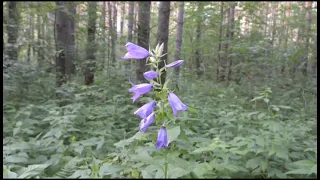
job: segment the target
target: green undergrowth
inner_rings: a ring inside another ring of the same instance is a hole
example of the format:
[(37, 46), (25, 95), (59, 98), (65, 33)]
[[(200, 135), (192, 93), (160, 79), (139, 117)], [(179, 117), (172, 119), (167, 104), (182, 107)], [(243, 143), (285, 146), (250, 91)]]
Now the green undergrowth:
[[(5, 89), (7, 93), (7, 100), (4, 104), (3, 135), (3, 177), (15, 178), (48, 177), (73, 178), (164, 178), (164, 171), (167, 167), (168, 178), (317, 178), (316, 102), (313, 101), (314, 96), (306, 86), (291, 88), (284, 87), (284, 81), (267, 80), (255, 82), (244, 82), (239, 85), (232, 82), (228, 84), (220, 83), (210, 80), (196, 80), (188, 74), (183, 74), (179, 82), (179, 90), (175, 92), (185, 104), (189, 106), (189, 112), (179, 112), (180, 117), (174, 120), (175, 124), (167, 128), (169, 136), (169, 148), (159, 150), (155, 148), (157, 129), (156, 125), (151, 125), (146, 134), (138, 132), (140, 119), (132, 113), (138, 108), (130, 99), (131, 95), (128, 91), (131, 85), (124, 73), (118, 71), (111, 73), (100, 72), (96, 77), (95, 84), (91, 86), (83, 86), (80, 78), (58, 89), (54, 89), (54, 76), (47, 76), (42, 78), (43, 82), (30, 86), (30, 90), (20, 89), (8, 80)], [(60, 99), (56, 100), (57, 95)]]

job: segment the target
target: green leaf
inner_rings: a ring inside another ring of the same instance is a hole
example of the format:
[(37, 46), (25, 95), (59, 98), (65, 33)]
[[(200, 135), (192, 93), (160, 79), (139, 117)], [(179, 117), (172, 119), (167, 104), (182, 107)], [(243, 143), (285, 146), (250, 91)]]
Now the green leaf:
[(256, 144), (257, 144), (262, 147), (264, 147), (265, 143), (264, 138), (263, 136), (259, 136), (257, 137), (256, 138)]
[(119, 165), (108, 163), (104, 163), (100, 168), (99, 172), (99, 176), (102, 177), (105, 175), (110, 175), (112, 174), (120, 171), (125, 169), (127, 168), (121, 165)]
[(192, 108), (189, 106), (188, 108), (188, 112), (195, 114), (197, 114), (198, 116), (199, 113), (196, 109)]
[(258, 167), (259, 165), (260, 167), (260, 163), (262, 159), (260, 158), (262, 157), (255, 157), (257, 158), (253, 158), (247, 161), (246, 166), (246, 168), (249, 168), (254, 169)]
[(311, 169), (309, 173), (307, 174), (309, 175), (313, 173), (316, 175), (317, 175), (317, 164), (315, 164)]
[(195, 176), (202, 178), (203, 176), (204, 175), (210, 171), (212, 170), (212, 168), (209, 164), (205, 162), (205, 163), (198, 164), (194, 169), (192, 172), (193, 172), (197, 175)]
[(28, 161), (27, 158), (13, 155), (5, 157), (4, 161), (10, 163), (18, 163), (27, 162)]
[(135, 169), (131, 169), (131, 173), (132, 177), (137, 178), (138, 179), (140, 175), (139, 176), (139, 172)]
[(284, 173), (287, 174), (309, 174), (310, 170), (311, 169), (296, 169), (298, 170), (294, 170)]
[(276, 157), (277, 156), (280, 158), (287, 160), (289, 160), (288, 153), (287, 149), (281, 148), (277, 148), (275, 149), (276, 153)]
[(177, 126), (173, 128), (167, 130), (168, 136), (169, 140), (168, 138), (168, 143), (171, 143), (173, 141), (179, 136), (180, 132), (180, 126)]
[(28, 178), (33, 177), (40, 174), (41, 173), (50, 165), (47, 164), (39, 164), (35, 165), (30, 165), (26, 168), (24, 170), (19, 176), (18, 178)]

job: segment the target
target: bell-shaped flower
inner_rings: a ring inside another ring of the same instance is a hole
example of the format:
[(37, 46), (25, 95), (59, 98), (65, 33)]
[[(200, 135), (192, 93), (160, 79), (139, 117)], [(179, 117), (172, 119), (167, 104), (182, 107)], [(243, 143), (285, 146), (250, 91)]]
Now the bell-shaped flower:
[(142, 59), (146, 58), (151, 54), (146, 49), (130, 42), (128, 42), (125, 46), (128, 52), (125, 54), (126, 55), (120, 58), (124, 59)]
[(135, 95), (130, 99), (132, 99), (134, 103), (140, 96), (145, 94), (149, 92), (153, 87), (152, 84), (144, 83), (143, 84), (135, 85), (131, 88), (130, 87), (129, 92), (133, 93)]
[(152, 101), (144, 105), (134, 112), (134, 114), (139, 116), (144, 119), (150, 115), (153, 111), (156, 104), (156, 102), (154, 101)]
[(156, 143), (156, 148), (168, 147), (168, 137), (167, 132), (165, 127), (163, 127), (158, 131), (158, 135)]
[(157, 77), (158, 75), (159, 74), (155, 71), (149, 70), (151, 71), (148, 71), (144, 73), (144, 77), (148, 80), (151, 80)]
[(184, 105), (181, 101), (174, 93), (169, 93), (168, 96), (168, 100), (171, 106), (175, 117), (177, 117), (177, 112), (180, 111), (184, 111), (188, 110), (188, 108), (185, 104)]
[(171, 63), (167, 65), (166, 64), (166, 68), (174, 68), (178, 67), (183, 64), (184, 60), (178, 60), (176, 61)]
[(147, 128), (153, 123), (155, 116), (154, 112), (152, 112), (148, 117), (141, 120), (139, 127), (141, 132), (146, 132)]

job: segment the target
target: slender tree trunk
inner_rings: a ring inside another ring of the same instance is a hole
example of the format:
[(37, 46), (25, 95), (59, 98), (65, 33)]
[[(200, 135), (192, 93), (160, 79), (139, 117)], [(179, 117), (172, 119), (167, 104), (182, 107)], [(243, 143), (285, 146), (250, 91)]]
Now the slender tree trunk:
[[(30, 64), (31, 58), (31, 52), (33, 44), (34, 36), (34, 15), (35, 14), (31, 13), (29, 15), (29, 33), (30, 37), (28, 46), (27, 55), (27, 60), (28, 64)], [(32, 2), (29, 3), (30, 7), (32, 7), (32, 3), (31, 5)]]
[[(197, 18), (196, 36), (196, 43), (197, 45), (195, 51), (195, 56), (197, 72), (197, 76), (199, 77), (203, 75), (203, 71), (201, 67), (202, 65), (201, 57), (200, 52), (201, 54), (200, 50), (201, 40), (201, 32), (202, 18), (200, 17)], [(203, 6), (202, 2), (198, 2), (197, 9), (198, 12), (203, 12)]]
[[(133, 1), (129, 1), (128, 14), (128, 33), (127, 42), (133, 42), (133, 38), (132, 33), (133, 29), (134, 15), (134, 3)], [(126, 76), (129, 76), (129, 72), (131, 72), (131, 69), (132, 61), (128, 62), (125, 62)]]
[(122, 38), (123, 34), (124, 21), (125, 11), (125, 7), (126, 3), (124, 1), (121, 5), (121, 14), (120, 29), (120, 35)]
[(217, 75), (216, 73), (217, 77), (216, 76), (217, 80), (218, 82), (219, 80), (220, 74), (219, 67), (220, 69), (220, 65), (222, 58), (221, 60), (221, 55), (222, 51), (221, 53), (222, 37), (223, 21), (223, 6), (224, 2), (221, 2), (220, 7), (220, 19), (221, 17), (220, 21), (219, 36), (219, 42), (218, 51), (217, 56), (218, 54), (217, 69)]
[[(227, 41), (226, 43), (225, 41), (223, 49), (224, 47), (223, 55), (221, 57), (219, 65), (219, 69), (218, 82), (225, 81), (227, 77), (228, 55), (228, 47), (229, 45)], [(230, 36), (229, 34), (230, 28), (229, 30), (230, 18), (230, 11), (231, 10), (227, 11), (227, 17), (225, 18), (227, 21), (226, 28), (226, 38), (228, 41)], [(222, 44), (221, 47), (222, 49)]]
[(272, 48), (273, 50), (274, 41), (276, 33), (276, 10), (277, 4), (274, 2), (273, 1), (272, 8), (272, 22), (273, 20), (272, 29), (272, 33), (271, 42)]
[(117, 1), (113, 1), (113, 26), (114, 38), (115, 44), (116, 46), (117, 38), (117, 31), (118, 33), (117, 26)]
[[(103, 43), (103, 47), (105, 47), (106, 43), (106, 3), (107, 2), (103, 1), (102, 14), (102, 20), (101, 24), (102, 28), (102, 35)], [(106, 58), (106, 53), (103, 49), (102, 54), (102, 68), (104, 68), (104, 66)]]
[[(71, 76), (73, 56), (74, 52), (75, 44), (74, 31), (75, 33), (74, 27), (75, 25), (74, 20), (75, 8), (75, 4), (72, 2), (58, 1), (60, 2), (56, 2), (57, 7), (55, 21), (55, 31), (57, 52), (59, 52), (57, 58), (56, 56), (57, 85), (59, 87), (68, 80), (69, 81), (71, 80)], [(67, 13), (66, 10), (64, 10), (67, 9)]]
[[(149, 49), (149, 45), (150, 27), (150, 17), (151, 1), (143, 1), (139, 2), (139, 6), (138, 19), (139, 17), (138, 24), (138, 45), (148, 50)], [(147, 67), (145, 66), (146, 62), (146, 59), (142, 59), (138, 61), (136, 61), (136, 76), (138, 81), (140, 82), (144, 81), (144, 78), (143, 73), (147, 71)]]
[(92, 1), (89, 1), (88, 4), (88, 31), (87, 50), (87, 61), (90, 63), (86, 64), (85, 79), (85, 85), (89, 85), (93, 84), (94, 80), (95, 62), (96, 57), (95, 59), (96, 46), (95, 41), (96, 25), (97, 13), (96, 15), (97, 2)]
[[(230, 14), (229, 18), (230, 20), (230, 38), (229, 36), (230, 43), (230, 47), (229, 54), (232, 54), (232, 46), (233, 42), (232, 44), (234, 33), (234, 29), (235, 9), (236, 3), (234, 3), (230, 8)], [(230, 81), (232, 78), (232, 58), (233, 57), (229, 56), (229, 60), (228, 75), (228, 80)]]
[[(184, 3), (182, 0), (181, 2), (177, 2), (179, 3), (179, 7), (177, 21), (178, 22), (177, 29), (176, 49), (175, 54), (175, 60), (180, 60), (181, 51), (182, 41), (183, 24), (184, 10)], [(175, 69), (176, 81), (176, 87), (178, 87), (178, 83), (180, 67), (176, 67)]]
[[(288, 27), (290, 15), (291, 6), (291, 2), (287, 2), (287, 8), (288, 8), (285, 14), (286, 19), (284, 23), (285, 23), (285, 31), (284, 46), (284, 50), (286, 54), (287, 52), (288, 40), (290, 36), (289, 35), (289, 25)], [(287, 64), (283, 64), (282, 68), (281, 69), (281, 73), (283, 74), (285, 73), (286, 65)]]
[(108, 2), (109, 18), (109, 37), (111, 41), (111, 51), (110, 55), (112, 67), (113, 66), (115, 65), (115, 60), (116, 62), (115, 57), (115, 31), (113, 26), (112, 17), (112, 9), (113, 9), (111, 4), (109, 0)]
[(265, 21), (264, 32), (264, 36), (267, 36), (267, 31), (268, 21), (269, 7), (268, 2), (265, 2), (266, 6), (264, 7), (266, 8), (265, 13), (266, 11), (265, 17)]
[[(135, 4), (134, 13), (133, 28), (133, 43), (137, 43), (138, 34), (137, 25), (138, 9), (138, 5), (139, 7), (138, 3)], [(151, 8), (151, 5), (150, 6)]]
[[(166, 63), (167, 65), (167, 59), (168, 45), (169, 26), (170, 8), (170, 1), (161, 1), (160, 3), (159, 10), (158, 21), (157, 40), (157, 44), (161, 44), (164, 43), (163, 54), (166, 54), (161, 58), (162, 60), (159, 64), (158, 68), (160, 69), (165, 66)], [(162, 72), (164, 73), (160, 75), (162, 76), (159, 78), (162, 84), (165, 84), (166, 72)]]
[(127, 41), (130, 42), (134, 41), (133, 40), (132, 33), (133, 29), (134, 17), (134, 3), (133, 1), (129, 1), (128, 19), (128, 37)]
[(312, 16), (311, 6), (312, 2), (308, 1), (309, 2), (305, 2), (306, 11), (307, 21), (307, 25), (305, 33), (306, 34), (305, 41), (305, 48), (304, 53), (305, 51), (304, 62), (305, 62), (303, 68), (302, 67), (302, 72), (304, 76), (307, 76), (308, 74), (309, 54), (309, 43), (310, 39), (309, 37), (311, 32)]
[(17, 2), (13, 1), (9, 1), (7, 2), (8, 6), (8, 18), (7, 25), (8, 41), (8, 45), (6, 49), (6, 52), (9, 60), (18, 60), (18, 52), (17, 43), (19, 28), (19, 13), (17, 5)]
[(43, 54), (44, 48), (42, 46), (43, 37), (41, 28), (43, 25), (42, 19), (41, 15), (38, 15), (37, 18), (37, 32), (38, 36), (37, 43), (37, 54), (38, 66), (41, 67), (43, 66), (44, 56), (44, 52)]

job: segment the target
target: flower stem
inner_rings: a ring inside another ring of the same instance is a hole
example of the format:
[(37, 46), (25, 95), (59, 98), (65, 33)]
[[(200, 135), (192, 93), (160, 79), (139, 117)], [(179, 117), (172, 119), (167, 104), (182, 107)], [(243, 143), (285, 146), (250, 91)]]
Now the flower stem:
[(168, 177), (167, 173), (168, 175), (168, 167), (167, 156), (167, 152), (165, 152), (165, 173), (164, 171), (165, 175), (165, 179), (169, 178)]

